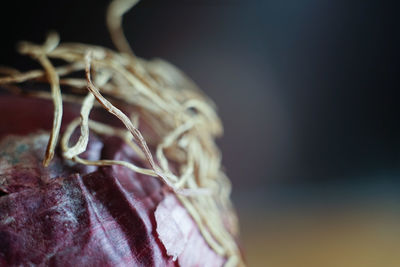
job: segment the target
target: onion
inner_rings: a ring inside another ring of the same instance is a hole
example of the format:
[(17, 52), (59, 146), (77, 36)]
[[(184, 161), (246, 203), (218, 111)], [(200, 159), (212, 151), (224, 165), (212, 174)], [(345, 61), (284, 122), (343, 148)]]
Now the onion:
[[(13, 266), (245, 266), (237, 240), (238, 234), (237, 219), (230, 200), (230, 183), (221, 166), (221, 154), (214, 140), (224, 132), (213, 103), (193, 82), (174, 66), (162, 60), (147, 61), (134, 55), (124, 37), (121, 26), (122, 16), (138, 0), (114, 0), (108, 9), (107, 20), (112, 38), (119, 52), (97, 46), (82, 44), (63, 44), (56, 33), (49, 34), (45, 42), (40, 45), (24, 42), (19, 45), (19, 52), (38, 61), (42, 69), (23, 72), (9, 68), (0, 68), (0, 88), (13, 93), (0, 95), (0, 266)], [(64, 62), (56, 67), (53, 60)], [(42, 87), (46, 85), (50, 87), (50, 92)]]
[[(0, 199), (0, 266), (162, 266), (173, 266), (177, 263), (183, 266), (220, 266), (223, 262), (223, 258), (210, 249), (202, 237), (196, 225), (171, 191), (157, 179), (133, 172), (121, 166), (83, 167), (65, 160), (57, 153), (47, 169), (41, 164), (48, 138), (48, 131), (51, 127), (48, 116), (37, 111), (51, 110), (51, 101), (11, 96), (0, 96), (0, 134), (2, 138), (0, 142), (0, 191), (2, 195)], [(125, 160), (142, 165), (146, 165), (131, 148), (120, 138), (92, 135), (85, 153), (83, 157), (93, 160), (103, 157), (109, 159)], [(64, 119), (70, 120), (79, 113), (76, 105), (67, 105), (64, 109)], [(14, 123), (19, 116), (29, 123)]]

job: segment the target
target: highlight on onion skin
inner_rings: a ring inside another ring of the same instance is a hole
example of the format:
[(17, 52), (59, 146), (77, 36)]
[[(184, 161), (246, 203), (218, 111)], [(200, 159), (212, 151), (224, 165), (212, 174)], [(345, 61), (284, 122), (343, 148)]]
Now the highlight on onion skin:
[[(34, 59), (41, 65), (41, 69), (24, 72), (5, 67), (0, 68), (0, 266), (245, 266), (238, 240), (238, 223), (230, 198), (231, 185), (221, 166), (221, 154), (214, 139), (222, 135), (223, 129), (214, 104), (188, 77), (172, 65), (160, 59), (145, 60), (134, 55), (122, 32), (122, 15), (136, 4), (138, 0), (114, 0), (107, 11), (107, 21), (111, 36), (119, 52), (98, 46), (75, 43), (61, 43), (57, 33), (50, 33), (43, 44), (20, 42), (18, 52)], [(54, 59), (64, 64), (53, 65)]]

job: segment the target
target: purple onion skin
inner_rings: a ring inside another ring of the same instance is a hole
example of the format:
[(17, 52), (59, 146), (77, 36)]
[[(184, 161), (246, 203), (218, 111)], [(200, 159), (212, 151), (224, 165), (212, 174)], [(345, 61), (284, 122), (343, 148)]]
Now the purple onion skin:
[[(193, 261), (198, 258), (198, 251), (205, 250), (206, 242), (193, 242), (186, 249), (186, 259), (193, 253), (192, 261), (175, 261), (169, 256), (157, 233), (157, 226), (168, 227), (168, 222), (156, 222), (154, 214), (158, 204), (167, 196), (174, 195), (158, 179), (135, 173), (122, 167), (88, 167), (76, 165), (61, 158), (59, 150), (48, 168), (42, 167), (42, 161), (48, 137), (42, 130), (48, 131), (52, 123), (52, 103), (46, 100), (32, 99), (14, 96), (0, 96), (0, 266), (180, 266), (205, 266), (200, 262)], [(82, 156), (93, 160), (98, 158), (126, 160), (141, 166), (146, 166), (127, 145), (115, 137), (101, 137), (91, 134), (88, 149)], [(64, 105), (63, 127), (72, 119), (79, 115), (79, 106), (71, 105)], [(193, 230), (190, 234), (198, 239), (203, 238), (192, 220)]]

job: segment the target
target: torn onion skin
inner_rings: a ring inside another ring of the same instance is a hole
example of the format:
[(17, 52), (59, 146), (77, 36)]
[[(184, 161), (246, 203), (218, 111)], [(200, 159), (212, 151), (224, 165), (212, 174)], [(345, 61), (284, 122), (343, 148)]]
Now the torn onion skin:
[[(42, 162), (51, 127), (53, 105), (49, 100), (17, 96), (0, 95), (0, 266), (222, 266), (226, 260), (210, 249), (194, 222), (172, 192), (156, 178), (136, 173), (121, 166), (104, 167), (84, 166), (62, 159), (59, 149), (48, 168), (43, 167)], [(130, 161), (139, 166), (147, 167), (145, 163), (119, 138), (91, 134), (87, 151), (80, 155), (84, 158), (94, 160), (102, 158)], [(62, 130), (73, 119), (79, 116), (79, 105), (65, 104)], [(95, 111), (93, 115), (99, 117), (103, 116)]]

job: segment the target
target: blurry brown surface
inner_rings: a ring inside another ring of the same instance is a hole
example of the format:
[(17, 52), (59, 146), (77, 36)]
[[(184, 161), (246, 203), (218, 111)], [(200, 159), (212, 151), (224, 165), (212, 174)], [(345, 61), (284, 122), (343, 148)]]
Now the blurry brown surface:
[(249, 266), (258, 267), (270, 266), (277, 267), (381, 267), (391, 267), (400, 266), (400, 214), (396, 215), (377, 210), (366, 212), (343, 212), (312, 214), (305, 215), (285, 214), (276, 217), (256, 216), (242, 216), (242, 234)]

